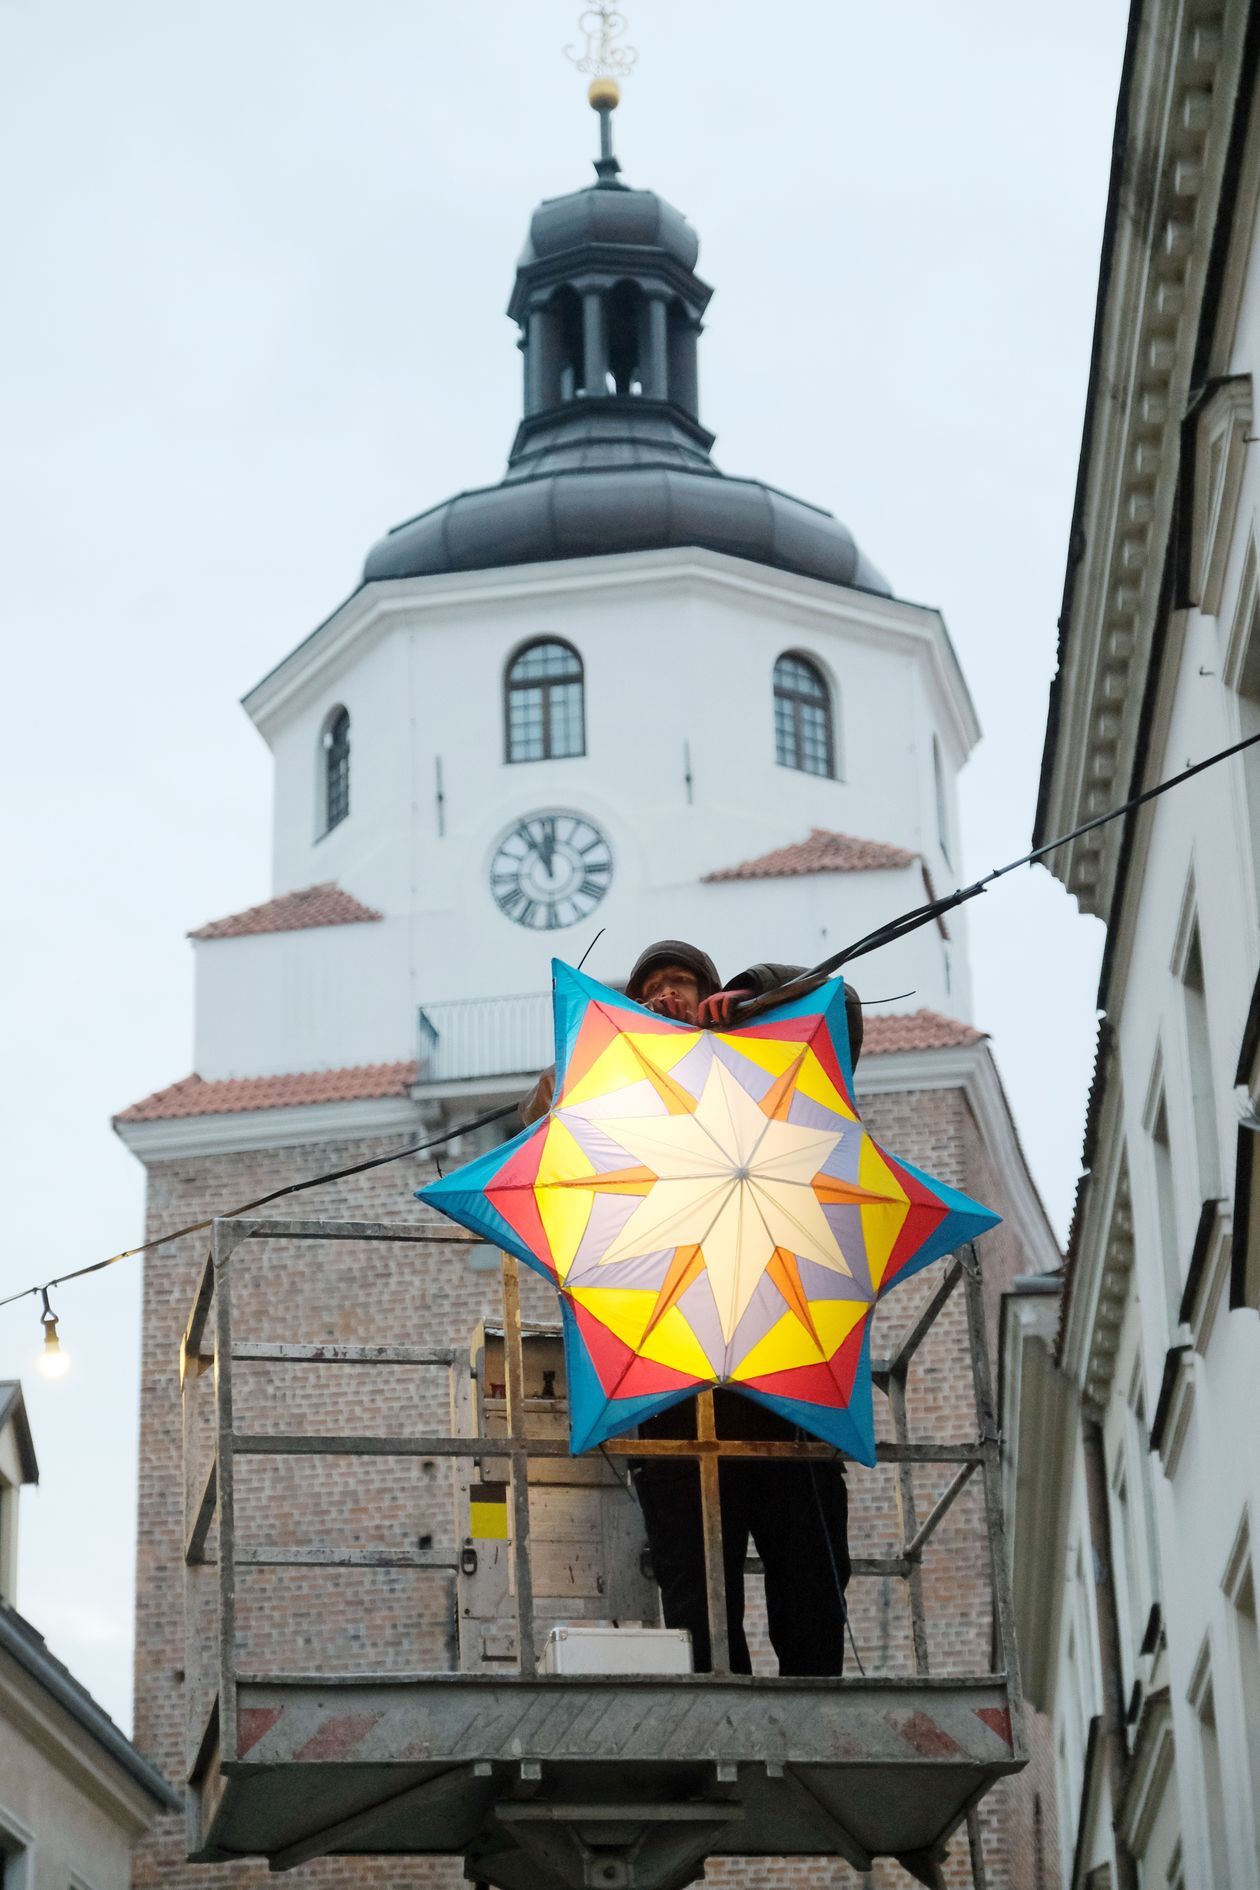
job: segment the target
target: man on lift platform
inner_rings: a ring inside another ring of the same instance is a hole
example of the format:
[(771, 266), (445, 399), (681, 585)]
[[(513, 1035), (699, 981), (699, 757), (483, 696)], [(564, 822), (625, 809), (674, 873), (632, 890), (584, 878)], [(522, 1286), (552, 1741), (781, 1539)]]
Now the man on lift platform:
[[(744, 1628), (744, 1568), (750, 1537), (763, 1564), (770, 1638), (783, 1676), (838, 1675), (842, 1670), (850, 1561), (847, 1542), (847, 1495), (843, 1464), (731, 1458), (720, 1463), (719, 1477), (728, 1632), (731, 1670), (748, 1674), (751, 1664)], [(667, 1627), (690, 1630), (695, 1671), (711, 1670), (698, 1463), (657, 1457), (635, 1465), (634, 1478)], [(800, 967), (772, 964), (753, 965), (724, 987), (709, 956), (679, 940), (662, 940), (645, 949), (626, 984), (628, 997), (666, 1017), (707, 1028), (727, 1026), (739, 1002), (774, 989), (799, 973)], [(736, 1392), (720, 1388), (713, 1394), (717, 1437), (795, 1442), (804, 1436), (784, 1418)], [(641, 1424), (639, 1434), (646, 1438), (693, 1439), (696, 1435), (695, 1401), (686, 1401)], [(554, 1072), (546, 1072), (521, 1109), (527, 1124), (544, 1115), (553, 1101)], [(855, 991), (845, 989), (852, 1062), (856, 1065), (862, 1042), (862, 1013)]]

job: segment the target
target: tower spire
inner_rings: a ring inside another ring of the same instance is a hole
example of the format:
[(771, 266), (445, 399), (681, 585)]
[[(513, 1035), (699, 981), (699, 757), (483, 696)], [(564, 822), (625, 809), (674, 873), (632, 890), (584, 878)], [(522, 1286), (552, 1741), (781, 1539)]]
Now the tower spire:
[(586, 7), (577, 19), (582, 42), (565, 47), (566, 55), (582, 73), (592, 75), (587, 100), (600, 118), (600, 154), (594, 165), (599, 185), (609, 188), (619, 188), (617, 177), (621, 167), (613, 151), (611, 114), (620, 102), (619, 80), (629, 76), (637, 61), (637, 49), (623, 43), (626, 26), (625, 16), (608, 0), (599, 0), (599, 4)]

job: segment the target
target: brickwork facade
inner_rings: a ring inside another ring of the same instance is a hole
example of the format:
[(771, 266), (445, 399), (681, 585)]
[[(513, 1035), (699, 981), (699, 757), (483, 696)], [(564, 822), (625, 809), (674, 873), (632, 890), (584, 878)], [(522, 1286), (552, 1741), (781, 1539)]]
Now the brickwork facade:
[[(206, 1250), (201, 1236), (149, 1256), (144, 1293), (136, 1637), (136, 1743), (175, 1781), (186, 1776), (186, 1688), (204, 1711), (212, 1688), (196, 1661), (197, 1633), (184, 1651), (183, 1544), (188, 1502), (182, 1470), (178, 1347)], [(470, 1269), (468, 1252), (442, 1246), (274, 1245), (251, 1247), (233, 1268), (233, 1317), (241, 1334), (287, 1342), (345, 1340), (464, 1347), (478, 1320), (501, 1313), (498, 1275)], [(429, 1570), (283, 1568), (244, 1570), (237, 1600), (241, 1667), (324, 1673), (445, 1668), (455, 1665), (453, 1601), (449, 1577)], [(397, 1547), (452, 1540), (454, 1499), (449, 1467), (420, 1462), (259, 1458), (238, 1466), (238, 1530), (253, 1546)], [(320, 1366), (316, 1411), (296, 1369), (255, 1366), (234, 1373), (237, 1427), (363, 1431), (447, 1427), (449, 1388), (444, 1372)], [(294, 1179), (389, 1152), (410, 1138), (380, 1138), (151, 1162), (146, 1229), (150, 1237)], [(985, 1672), (990, 1664), (990, 1602), (982, 1499), (977, 1478), (947, 1516), (923, 1561), (922, 1578), (933, 1672)], [(892, 1149), (1001, 1211), (1005, 1195), (961, 1089), (878, 1095), (863, 1110), (872, 1131)], [(989, 1890), (1049, 1890), (1058, 1877), (1042, 1728), (1029, 1726), (1035, 1763), (984, 1801), (983, 1817)], [(963, 1440), (976, 1432), (963, 1296), (956, 1293), (924, 1347), (909, 1384), (910, 1434)], [(411, 1157), (302, 1197), (301, 1214), (396, 1221), (428, 1218), (411, 1192), (432, 1172)], [(850, 1587), (852, 1637), (868, 1674), (913, 1671), (904, 1583), (868, 1577)], [(169, 1818), (136, 1852), (136, 1890), (244, 1890), (265, 1880), (265, 1864), (186, 1865), (181, 1821)], [(328, 1860), (295, 1870), (292, 1881), (326, 1890), (453, 1886), (463, 1881), (460, 1859)], [(835, 1860), (714, 1860), (707, 1878), (735, 1890), (817, 1890), (864, 1881)], [(890, 1552), (901, 1538), (895, 1481), (887, 1468), (850, 1472), (852, 1547), (860, 1556)], [(992, 1344), (999, 1292), (1030, 1264), (1008, 1222), (986, 1238), (982, 1252)], [(885, 1350), (940, 1278), (936, 1268), (893, 1295), (876, 1320), (875, 1351)], [(755, 1665), (774, 1672), (756, 1579), (749, 1579)], [(523, 1276), (524, 1316), (554, 1320), (554, 1298), (542, 1280)], [(917, 1516), (925, 1517), (947, 1477), (924, 1466), (913, 1477)], [(215, 1611), (211, 1570), (199, 1606), (199, 1633), (208, 1638)], [(970, 1883), (965, 1844), (955, 1841), (949, 1883)], [(198, 1421), (208, 1426), (211, 1374), (197, 1385)], [(874, 1884), (909, 1883), (901, 1870), (880, 1865)], [(892, 1434), (886, 1401), (876, 1397), (880, 1434)]]

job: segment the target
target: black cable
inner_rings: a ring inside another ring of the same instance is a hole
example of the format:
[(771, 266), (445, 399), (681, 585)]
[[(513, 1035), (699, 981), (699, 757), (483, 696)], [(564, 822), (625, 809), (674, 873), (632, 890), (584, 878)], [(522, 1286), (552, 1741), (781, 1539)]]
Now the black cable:
[[(1259, 733), (1245, 738), (1053, 840), (948, 895), (911, 910), (837, 952), (808, 971), (737, 1007), (732, 1022), (745, 1022), (769, 1008), (814, 989), (848, 961), (896, 940), (986, 890), (989, 884), (1024, 865), (1031, 864), (1074, 839), (1132, 811), (1196, 775), (1260, 742)], [(286, 1186), (219, 1216), (207, 1218), (1, 1299), (0, 1308), (211, 1227), (215, 1218), (234, 1218), (288, 1196), (339, 1179), (343, 1179), (439, 1146), (462, 1133), (492, 1124), (515, 1112), (519, 1105), (511, 1103), (403, 1150)], [(602, 928), (582, 961), (602, 935)]]
[[(841, 1608), (843, 1621), (861, 1677), (866, 1678), (866, 1672), (853, 1634), (845, 1587), (841, 1580), (827, 1519), (817, 1481), (815, 1462), (809, 1459), (807, 1467), (834, 1583)], [(846, 1490), (846, 1534), (847, 1530), (847, 1494)]]
[(53, 1288), (211, 1227), (216, 1219), (232, 1219), (266, 1206), (282, 1198), (338, 1180), (357, 1175), (439, 1146), (461, 1135), (492, 1124), (518, 1111), (519, 1105), (514, 1101), (486, 1114), (457, 1124), (438, 1135), (390, 1154), (374, 1158), (284, 1186), (218, 1215), (202, 1219), (101, 1260), (0, 1299), (0, 1308)]
[(732, 1020), (736, 1025), (750, 1020), (765, 1010), (813, 990), (849, 961), (893, 942), (987, 890), (988, 885), (1023, 866), (1032, 864), (1073, 840), (1131, 812), (1200, 773), (1260, 742), (1260, 732), (1245, 738), (1127, 800), (1120, 805), (1035, 848), (1018, 859), (990, 871), (972, 884), (912, 909), (853, 942), (809, 970), (739, 1006)]

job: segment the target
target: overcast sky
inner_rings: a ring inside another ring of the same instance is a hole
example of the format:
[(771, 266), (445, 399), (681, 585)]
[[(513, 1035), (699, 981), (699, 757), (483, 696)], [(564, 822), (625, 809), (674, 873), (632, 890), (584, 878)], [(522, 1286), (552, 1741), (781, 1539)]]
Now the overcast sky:
[[(191, 926), (268, 896), (269, 764), (237, 698), (355, 587), (366, 548), (392, 523), (500, 473), (519, 407), (519, 357), (503, 310), (533, 204), (589, 181), (597, 128), (563, 47), (575, 38), (573, 0), (216, 0), (0, 0), (0, 166), (5, 266), (0, 536), (10, 681), (2, 747), (9, 848), (3, 931), (5, 1228), (0, 1294), (113, 1251), (141, 1236), (142, 1172), (109, 1130), (111, 1113), (191, 1070)], [(641, 54), (616, 125), (626, 180), (660, 189), (700, 231), (702, 275), (716, 287), (701, 353), (702, 411), (724, 470), (761, 478), (838, 512), (901, 596), (941, 607), (967, 672), (986, 736), (962, 783), (967, 878), (1028, 848), (1078, 452), (1123, 24), (1123, 0), (1061, 0), (1053, 9), (980, 0), (630, 0), (630, 38)], [(131, 1262), (59, 1295), (73, 1375), (53, 1388), (36, 1378), (37, 1303), (0, 1311), (0, 1376), (25, 1380), (42, 1483), (25, 1498), (18, 1603), (121, 1723), (129, 1724), (139, 1268)], [(1005, 882), (971, 909), (977, 1021), (990, 1031), (1033, 1167), (1061, 1234), (1071, 1210), (1092, 1047), (1100, 930), (1039, 870)]]

